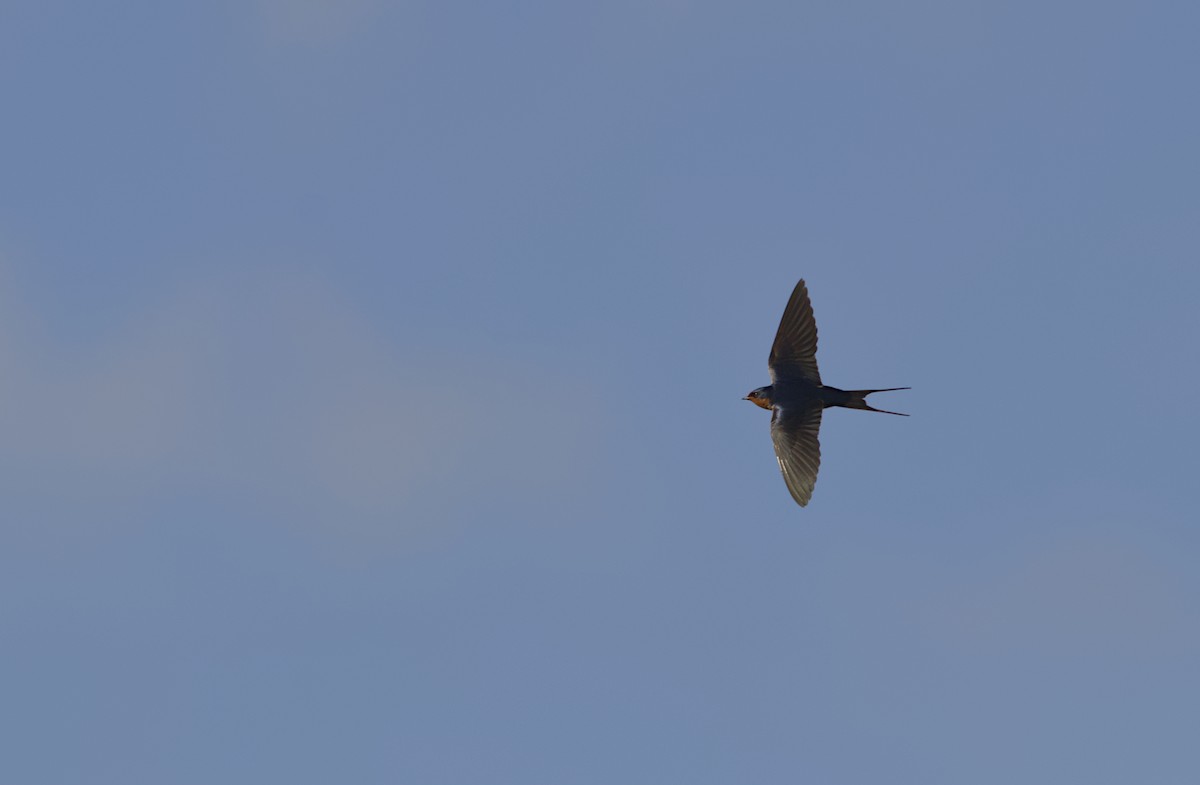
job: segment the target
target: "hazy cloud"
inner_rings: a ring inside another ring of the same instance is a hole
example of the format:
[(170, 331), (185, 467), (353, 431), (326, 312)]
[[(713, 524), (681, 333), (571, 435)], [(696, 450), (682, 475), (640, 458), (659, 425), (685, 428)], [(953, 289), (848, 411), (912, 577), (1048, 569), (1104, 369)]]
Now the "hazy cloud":
[(1079, 535), (1063, 540), (1016, 561), (1005, 561), (982, 571), (956, 595), (929, 599), (927, 620), (938, 636), (948, 635), (957, 645), (986, 648), (990, 651), (1090, 656), (1098, 652), (1128, 656), (1177, 651), (1182, 647), (1196, 648), (1197, 615), (1180, 597), (1187, 597), (1186, 582), (1164, 559), (1128, 541), (1097, 535)]
[(259, 0), (258, 7), (267, 40), (274, 44), (311, 46), (320, 47), (339, 43), (353, 36), (371, 21), (379, 6), (378, 0)]
[(0, 461), (9, 467), (9, 494), (69, 496), (92, 506), (104, 499), (135, 500), (179, 492), (225, 493), (288, 509), (305, 517), (402, 517), (424, 506), (455, 508), (461, 490), (518, 504), (525, 497), (542, 497), (589, 474), (581, 469), (596, 428), (576, 415), (577, 407), (555, 401), (587, 397), (551, 372), (519, 357), (473, 358), (472, 367), (487, 378), (478, 388), (461, 384), (459, 351), (428, 336), (386, 337), (323, 281), (286, 274), (202, 283), (130, 317), (125, 329), (85, 347), (68, 347), (48, 338), (31, 314), (8, 308), (0, 357), (6, 403), (0, 412)]

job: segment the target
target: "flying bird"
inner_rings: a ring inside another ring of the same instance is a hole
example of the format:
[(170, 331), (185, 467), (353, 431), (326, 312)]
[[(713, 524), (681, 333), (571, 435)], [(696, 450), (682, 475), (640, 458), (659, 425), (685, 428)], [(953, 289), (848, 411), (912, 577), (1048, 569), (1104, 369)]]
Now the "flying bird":
[(910, 389), (906, 387), (863, 390), (843, 390), (822, 384), (815, 355), (817, 348), (817, 329), (805, 281), (801, 279), (797, 284), (785, 309), (768, 361), (772, 384), (752, 390), (744, 399), (772, 412), (771, 433), (778, 462), (786, 484), (794, 500), (803, 508), (811, 499), (820, 463), (820, 449), (818, 434), (824, 409), (833, 406), (907, 416), (903, 414), (874, 408), (865, 401), (871, 393)]

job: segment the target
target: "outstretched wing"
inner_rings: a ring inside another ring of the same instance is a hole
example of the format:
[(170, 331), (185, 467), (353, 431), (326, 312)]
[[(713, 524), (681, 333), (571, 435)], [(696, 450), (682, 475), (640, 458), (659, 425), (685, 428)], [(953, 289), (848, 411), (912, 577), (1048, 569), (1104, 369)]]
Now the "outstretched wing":
[(820, 448), (818, 436), (824, 406), (818, 402), (809, 408), (776, 406), (772, 412), (771, 433), (777, 458), (786, 484), (792, 496), (801, 507), (806, 506), (812, 495), (820, 464)]
[(801, 376), (815, 384), (822, 384), (815, 355), (817, 348), (817, 328), (805, 282), (802, 278), (796, 285), (782, 317), (770, 355), (768, 364), (773, 383), (780, 378)]

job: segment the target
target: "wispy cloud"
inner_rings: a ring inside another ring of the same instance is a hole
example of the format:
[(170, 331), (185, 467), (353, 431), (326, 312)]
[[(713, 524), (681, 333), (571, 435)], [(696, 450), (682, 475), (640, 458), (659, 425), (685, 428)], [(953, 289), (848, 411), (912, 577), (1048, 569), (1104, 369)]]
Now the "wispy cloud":
[(352, 37), (370, 23), (381, 4), (376, 0), (259, 0), (257, 5), (267, 40), (276, 45), (297, 45), (319, 47), (339, 44)]
[(0, 360), (5, 404), (0, 410), (0, 465), (7, 467), (6, 495), (77, 499), (83, 509), (117, 499), (125, 503), (182, 493), (228, 495), (309, 519), (388, 519), (412, 525), (417, 509), (458, 509), (470, 499), (491, 498), (518, 505), (582, 482), (598, 426), (594, 407), (587, 421), (573, 402), (587, 396), (525, 357), (469, 358), (475, 383), (463, 377), (463, 353), (428, 336), (387, 336), (325, 281), (288, 273), (204, 282), (131, 315), (124, 330), (86, 347), (68, 346), (47, 337), (32, 314), (5, 307)]
[(1044, 655), (1088, 656), (1096, 652), (1121, 656), (1153, 656), (1200, 647), (1195, 610), (1179, 599), (1188, 595), (1188, 579), (1176, 573), (1171, 564), (1139, 543), (1099, 534), (1081, 534), (1053, 543), (1021, 559), (1002, 561), (974, 578), (957, 595), (930, 598), (923, 615), (932, 633), (957, 645), (994, 651)]

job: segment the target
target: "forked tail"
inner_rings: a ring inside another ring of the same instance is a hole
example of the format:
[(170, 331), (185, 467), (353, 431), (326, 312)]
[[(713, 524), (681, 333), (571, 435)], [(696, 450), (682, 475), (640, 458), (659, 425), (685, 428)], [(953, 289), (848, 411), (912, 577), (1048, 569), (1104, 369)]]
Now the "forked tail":
[(860, 409), (902, 416), (910, 416), (906, 414), (879, 409), (873, 407), (866, 402), (866, 397), (872, 393), (912, 389), (905, 386), (905, 388), (891, 388), (868, 390), (854, 390), (846, 391), (849, 397), (846, 403), (841, 405), (847, 408)]

